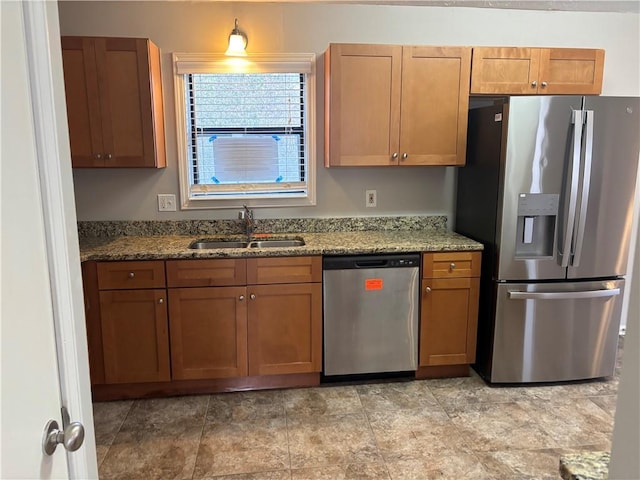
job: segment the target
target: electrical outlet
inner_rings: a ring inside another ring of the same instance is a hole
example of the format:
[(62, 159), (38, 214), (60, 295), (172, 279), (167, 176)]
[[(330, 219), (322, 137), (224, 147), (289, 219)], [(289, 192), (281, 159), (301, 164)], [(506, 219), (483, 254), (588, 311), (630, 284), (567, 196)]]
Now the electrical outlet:
[(375, 190), (366, 190), (366, 204), (365, 202), (366, 207), (376, 207), (377, 205), (377, 191)]
[(176, 196), (173, 194), (158, 194), (157, 199), (158, 197), (158, 211), (163, 212), (176, 211)]

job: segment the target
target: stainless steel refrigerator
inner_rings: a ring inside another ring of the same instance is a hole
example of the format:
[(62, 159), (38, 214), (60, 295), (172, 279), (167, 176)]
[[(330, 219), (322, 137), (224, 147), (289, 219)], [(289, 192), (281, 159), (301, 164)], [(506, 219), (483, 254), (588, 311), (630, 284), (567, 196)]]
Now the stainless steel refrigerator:
[(455, 231), (484, 243), (476, 369), (488, 381), (494, 383), (550, 382), (605, 377), (614, 373), (633, 210), (634, 196), (640, 146), (640, 102), (637, 98), (552, 96), (533, 96), (496, 99), (473, 99), (469, 114), (467, 164), (458, 170), (456, 218)]

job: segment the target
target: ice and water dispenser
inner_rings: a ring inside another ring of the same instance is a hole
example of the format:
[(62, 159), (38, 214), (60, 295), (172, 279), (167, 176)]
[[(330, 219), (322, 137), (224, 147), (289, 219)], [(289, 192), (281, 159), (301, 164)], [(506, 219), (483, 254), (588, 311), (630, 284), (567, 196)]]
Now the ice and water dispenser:
[(518, 216), (515, 254), (516, 258), (541, 258), (553, 256), (556, 223), (558, 214), (559, 194), (525, 193), (520, 193), (518, 199)]

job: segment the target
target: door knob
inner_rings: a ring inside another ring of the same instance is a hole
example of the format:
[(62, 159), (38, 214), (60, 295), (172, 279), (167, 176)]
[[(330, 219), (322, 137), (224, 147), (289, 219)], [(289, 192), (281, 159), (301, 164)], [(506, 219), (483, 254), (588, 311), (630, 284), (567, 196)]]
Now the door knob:
[(108, 160), (112, 159), (112, 154), (108, 153), (105, 156), (106, 159)]
[(95, 154), (95, 158), (99, 160), (103, 157), (102, 156), (100, 153), (96, 153), (98, 154)]
[(250, 294), (250, 299), (252, 299), (252, 300), (256, 298), (256, 295), (254, 294)]
[(541, 84), (541, 87), (544, 88), (549, 84), (545, 81), (544, 80)]
[(395, 159), (399, 158), (398, 157), (398, 153), (396, 152), (395, 152), (392, 154), (392, 158)]
[(456, 267), (455, 263), (450, 263), (450, 270), (453, 271)]
[(49, 420), (45, 427), (43, 439), (43, 450), (46, 455), (52, 455), (56, 449), (58, 444), (62, 444), (66, 450), (72, 452), (78, 450), (84, 441), (84, 428), (82, 424), (78, 422), (74, 422), (67, 425), (64, 430), (60, 430), (58, 423), (54, 420)]
[(159, 304), (163, 304), (164, 303), (164, 299), (162, 298), (161, 297), (158, 301)]
[(406, 159), (408, 156), (408, 154), (407, 153), (403, 153), (402, 155), (402, 159)]
[(240, 295), (239, 297), (239, 301), (243, 301), (245, 299), (244, 295)]
[(133, 272), (129, 272), (128, 276), (129, 278), (133, 278), (135, 277), (135, 273)]
[(425, 289), (425, 290), (426, 293), (430, 293), (431, 291), (431, 289), (428, 285)]
[(536, 82), (535, 80), (531, 82), (531, 87), (535, 88), (536, 86), (537, 88), (537, 80)]

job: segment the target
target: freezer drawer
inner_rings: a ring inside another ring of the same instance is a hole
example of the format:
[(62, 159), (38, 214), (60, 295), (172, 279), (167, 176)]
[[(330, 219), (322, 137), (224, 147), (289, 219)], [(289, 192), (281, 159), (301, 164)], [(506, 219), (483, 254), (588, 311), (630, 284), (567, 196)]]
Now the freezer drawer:
[(570, 282), (538, 284), (497, 284), (497, 302), (490, 381), (496, 383), (553, 382), (611, 376), (614, 372), (624, 285), (624, 279), (608, 281)]

